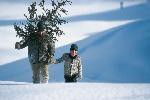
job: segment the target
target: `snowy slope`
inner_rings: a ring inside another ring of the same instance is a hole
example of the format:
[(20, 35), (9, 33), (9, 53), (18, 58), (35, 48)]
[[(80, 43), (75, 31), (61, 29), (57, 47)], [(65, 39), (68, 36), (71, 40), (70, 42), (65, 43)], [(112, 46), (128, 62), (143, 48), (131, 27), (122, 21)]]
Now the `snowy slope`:
[(89, 38), (79, 43), (81, 45), (85, 45), (80, 51), (83, 58), (84, 66), (86, 66), (85, 72), (85, 76), (88, 78), (98, 80), (96, 81), (113, 82), (150, 82), (150, 69), (149, 65), (150, 65), (149, 59), (150, 55), (149, 51), (150, 49), (150, 41), (149, 43), (150, 37), (150, 33), (149, 35), (150, 29), (150, 20), (144, 20), (135, 22), (113, 29), (103, 32), (103, 35), (98, 35), (92, 36)]
[(144, 3), (142, 4), (135, 5), (133, 6), (125, 7), (125, 8), (121, 10), (122, 9), (116, 9), (105, 12), (96, 12), (91, 14), (91, 13), (89, 14), (74, 16), (69, 19), (73, 22), (76, 21), (87, 21), (91, 20), (98, 21), (115, 21), (130, 20), (136, 20), (145, 19), (149, 19), (150, 14), (148, 9), (150, 8), (150, 4)]

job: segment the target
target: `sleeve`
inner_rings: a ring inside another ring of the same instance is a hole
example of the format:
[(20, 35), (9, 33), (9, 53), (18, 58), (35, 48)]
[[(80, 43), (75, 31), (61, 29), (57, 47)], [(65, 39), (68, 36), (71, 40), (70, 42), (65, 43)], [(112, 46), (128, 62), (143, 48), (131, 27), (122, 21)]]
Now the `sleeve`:
[(55, 51), (55, 43), (51, 42), (53, 43), (49, 43), (48, 46), (48, 51), (49, 55), (55, 56), (54, 55)]
[(82, 79), (82, 69), (81, 58), (79, 58), (78, 68), (79, 74), (79, 79)]
[(23, 42), (22, 44), (21, 42), (20, 49), (21, 49), (25, 48), (27, 46), (27, 42)]
[(56, 64), (60, 63), (64, 61), (66, 57), (66, 54), (63, 54), (61, 58), (56, 59), (54, 62), (54, 64)]

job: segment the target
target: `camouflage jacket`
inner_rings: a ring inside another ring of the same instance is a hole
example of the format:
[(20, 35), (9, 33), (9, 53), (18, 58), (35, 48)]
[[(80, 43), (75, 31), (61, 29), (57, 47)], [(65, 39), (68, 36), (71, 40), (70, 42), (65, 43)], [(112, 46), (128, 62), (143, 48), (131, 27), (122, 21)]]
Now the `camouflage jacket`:
[(55, 51), (55, 43), (51, 42), (52, 43), (44, 43), (40, 41), (42, 40), (38, 39), (32, 40), (32, 41), (28, 39), (29, 40), (27, 40), (22, 43), (20, 43), (19, 49), (26, 48), (24, 47), (28, 46), (28, 56), (30, 63), (34, 64), (35, 63), (51, 63), (51, 61), (49, 60), (53, 59), (53, 58)]
[(78, 55), (75, 57), (74, 58), (70, 57), (70, 53), (64, 53), (62, 57), (58, 59), (55, 60), (55, 64), (60, 63), (64, 61), (64, 75), (73, 76), (71, 75), (77, 74), (80, 79), (82, 79), (82, 68), (81, 59)]

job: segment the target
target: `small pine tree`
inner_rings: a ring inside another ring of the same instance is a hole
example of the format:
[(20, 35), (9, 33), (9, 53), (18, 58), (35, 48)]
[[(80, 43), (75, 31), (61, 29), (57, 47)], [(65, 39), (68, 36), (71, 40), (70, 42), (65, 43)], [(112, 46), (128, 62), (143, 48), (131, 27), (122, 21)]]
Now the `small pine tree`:
[[(70, 6), (72, 2), (68, 0), (61, 0), (57, 1), (51, 0), (51, 2), (52, 8), (50, 9), (46, 8), (45, 5), (46, 1), (44, 0), (43, 0), (38, 4), (38, 6), (36, 2), (33, 2), (28, 8), (28, 15), (24, 14), (25, 18), (26, 18), (26, 22), (21, 24), (20, 26), (15, 23), (14, 26), (14, 28), (17, 33), (16, 37), (18, 37), (22, 39), (20, 42), (20, 43), (25, 41), (27, 40), (34, 41), (36, 38), (36, 34), (34, 33), (38, 32), (38, 28), (37, 26), (38, 22), (42, 22), (43, 26), (44, 24), (44, 29), (46, 33), (42, 40), (44, 40), (41, 42), (56, 42), (57, 40), (57, 36), (60, 36), (64, 34), (64, 32), (60, 29), (60, 25), (65, 24), (68, 22), (62, 18), (62, 14), (67, 14), (68, 11), (67, 10), (63, 8), (66, 4), (70, 4)], [(39, 6), (42, 11), (42, 14), (38, 15), (37, 12), (38, 9), (35, 7)]]

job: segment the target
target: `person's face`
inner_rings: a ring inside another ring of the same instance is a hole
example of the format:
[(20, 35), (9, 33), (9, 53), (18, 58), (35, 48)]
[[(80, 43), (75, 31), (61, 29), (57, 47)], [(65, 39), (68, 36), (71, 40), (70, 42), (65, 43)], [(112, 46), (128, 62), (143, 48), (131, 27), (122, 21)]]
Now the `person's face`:
[(40, 31), (37, 33), (39, 37), (42, 37), (43, 35), (43, 31)]
[(77, 55), (77, 51), (75, 50), (70, 50), (70, 53), (72, 57), (76, 56)]

